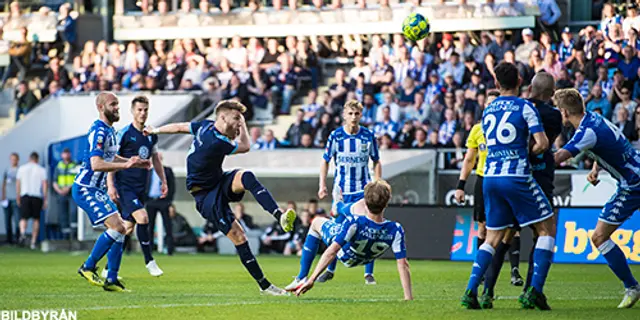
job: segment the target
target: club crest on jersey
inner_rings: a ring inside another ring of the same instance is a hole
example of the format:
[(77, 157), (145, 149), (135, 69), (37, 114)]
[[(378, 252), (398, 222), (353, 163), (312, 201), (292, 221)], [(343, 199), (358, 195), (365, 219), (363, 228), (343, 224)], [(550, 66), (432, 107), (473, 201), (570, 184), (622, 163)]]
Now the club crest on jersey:
[(361, 152), (364, 153), (368, 153), (369, 151), (369, 144), (367, 143), (362, 143), (360, 146)]
[(140, 158), (145, 159), (145, 160), (149, 158), (149, 149), (145, 146), (141, 146), (138, 151), (138, 156), (139, 154)]

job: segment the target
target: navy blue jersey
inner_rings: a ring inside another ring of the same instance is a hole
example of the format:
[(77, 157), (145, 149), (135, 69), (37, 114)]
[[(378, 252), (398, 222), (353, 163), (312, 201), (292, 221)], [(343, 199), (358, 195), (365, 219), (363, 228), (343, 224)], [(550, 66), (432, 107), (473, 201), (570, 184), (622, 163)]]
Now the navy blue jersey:
[[(142, 132), (136, 129), (133, 125), (129, 124), (117, 133), (117, 139), (119, 146), (118, 155), (127, 158), (137, 156), (144, 160), (150, 160), (151, 156), (157, 152), (156, 146), (158, 139), (157, 135), (144, 136)], [(145, 188), (149, 172), (149, 170), (140, 168), (132, 168), (116, 172), (116, 186), (125, 186), (137, 192), (142, 192)]]
[(485, 177), (526, 177), (530, 176), (529, 149), (529, 143), (530, 135), (543, 130), (538, 112), (532, 103), (520, 98), (511, 96), (500, 96), (484, 109), (482, 121), (482, 128), (485, 135), (488, 152), (485, 167)]
[(193, 141), (187, 156), (187, 176), (186, 181), (188, 190), (192, 190), (195, 187), (205, 190), (209, 190), (215, 187), (219, 182), (223, 175), (222, 165), (226, 156), (234, 153), (238, 148), (237, 143), (220, 133), (214, 126), (214, 121), (208, 120), (193, 122), (190, 125), (191, 134), (194, 136)]
[(337, 256), (346, 266), (350, 267), (367, 264), (379, 257), (387, 250), (391, 247), (396, 259), (406, 258), (406, 252), (404, 232), (402, 227), (399, 223), (386, 220), (380, 223), (374, 221), (365, 216), (352, 216), (347, 218), (340, 226), (340, 230), (334, 240), (337, 243), (341, 246), (341, 250), (338, 252)]
[[(554, 187), (555, 162), (554, 159), (553, 152), (550, 148), (542, 154), (538, 155), (531, 155), (530, 160), (533, 176), (545, 193), (552, 194)], [(545, 133), (551, 146), (561, 132), (563, 127), (562, 120), (562, 116), (559, 110), (548, 104), (542, 101), (533, 99), (529, 99), (536, 107), (540, 116)]]
[(572, 138), (563, 148), (570, 152), (574, 156), (583, 151), (584, 151), (591, 157), (597, 160), (599, 166), (611, 174), (618, 182), (619, 187), (624, 188), (640, 188), (640, 152), (633, 148), (621, 131), (612, 123), (598, 114), (591, 112), (587, 112), (581, 122)]
[(114, 129), (99, 119), (92, 124), (88, 134), (88, 148), (84, 153), (82, 165), (75, 179), (75, 183), (81, 186), (90, 187), (94, 187), (102, 189), (106, 189), (106, 182), (107, 172), (95, 172), (91, 167), (91, 158), (95, 156), (101, 157), (107, 162), (112, 162), (117, 154), (118, 148)]

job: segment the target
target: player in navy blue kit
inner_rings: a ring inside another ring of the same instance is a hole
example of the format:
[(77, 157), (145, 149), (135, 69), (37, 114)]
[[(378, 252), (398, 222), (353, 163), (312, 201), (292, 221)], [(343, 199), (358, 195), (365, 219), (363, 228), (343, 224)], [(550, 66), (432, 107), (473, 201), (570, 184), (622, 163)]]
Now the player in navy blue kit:
[[(125, 224), (127, 236), (131, 234), (136, 225), (136, 233), (144, 256), (146, 268), (152, 276), (160, 276), (164, 273), (158, 266), (152, 255), (152, 249), (150, 243), (151, 230), (148, 225), (149, 221), (144, 205), (146, 184), (148, 180), (149, 170), (137, 168), (132, 168), (114, 173), (109, 173), (107, 180), (108, 193), (112, 201), (120, 206), (120, 212)], [(168, 187), (161, 160), (157, 151), (156, 146), (158, 139), (157, 135), (144, 136), (143, 132), (148, 115), (149, 101), (145, 96), (136, 96), (131, 103), (131, 110), (133, 117), (133, 122), (118, 132), (117, 137), (117, 142), (119, 146), (118, 155), (126, 158), (136, 156), (144, 160), (150, 160), (161, 181), (162, 198), (167, 195)], [(108, 273), (108, 269), (104, 268), (102, 274), (103, 278)]]
[[(343, 126), (336, 129), (329, 136), (321, 164), (318, 196), (321, 200), (327, 196), (326, 180), (330, 162), (334, 160), (335, 168), (333, 192), (335, 202), (335, 195), (341, 195), (346, 203), (354, 203), (364, 198), (364, 186), (371, 181), (369, 169), (369, 158), (373, 162), (374, 180), (380, 179), (382, 174), (382, 165), (379, 158), (379, 152), (375, 136), (370, 130), (360, 125), (363, 107), (357, 100), (351, 100), (345, 104), (343, 114)], [(374, 265), (372, 261), (365, 266), (365, 284), (377, 284), (373, 275)], [(334, 261), (317, 281), (324, 282), (332, 279), (334, 275), (337, 261)], [(340, 223), (345, 218), (337, 214), (336, 219)], [(331, 211), (334, 215), (338, 213)]]
[[(345, 266), (352, 267), (370, 263), (382, 255), (391, 247), (397, 261), (397, 266), (404, 293), (404, 300), (413, 300), (409, 267), (406, 257), (406, 251), (403, 227), (399, 223), (386, 220), (384, 216), (384, 211), (387, 206), (392, 194), (390, 185), (385, 180), (377, 180), (366, 184), (364, 192), (364, 198), (354, 203), (346, 204), (340, 201), (336, 203), (335, 208), (347, 217), (342, 223), (324, 218), (317, 218), (313, 220), (310, 230), (305, 241), (301, 261), (300, 273), (287, 289), (294, 292), (298, 295), (305, 293), (313, 287), (314, 283), (327, 266), (337, 257)], [(328, 246), (311, 276), (306, 278), (315, 257), (321, 239)]]
[(477, 289), (483, 276), (490, 264), (496, 248), (503, 238), (507, 228), (514, 227), (517, 223), (522, 227), (533, 225), (539, 234), (534, 254), (534, 273), (531, 286), (520, 301), (524, 308), (538, 308), (544, 310), (549, 310), (543, 288), (552, 261), (555, 242), (555, 230), (552, 219), (553, 213), (549, 202), (539, 185), (532, 176), (529, 160), (530, 136), (533, 136), (534, 142), (530, 152), (536, 155), (542, 153), (549, 147), (549, 142), (543, 130), (538, 112), (532, 103), (517, 97), (521, 80), (515, 65), (503, 62), (495, 68), (496, 86), (502, 94), (483, 110), (482, 124), (488, 150), (483, 183), (483, 190), (487, 220), (487, 236), (485, 243), (481, 245), (475, 259), (467, 288), (462, 298), (462, 306), (471, 309), (481, 308), (477, 298)]
[(144, 130), (145, 134), (165, 134), (190, 133), (195, 137), (187, 156), (187, 188), (196, 201), (196, 208), (205, 219), (213, 224), (234, 243), (242, 263), (260, 287), (262, 293), (273, 295), (287, 295), (285, 291), (273, 285), (267, 280), (249, 247), (244, 230), (235, 218), (228, 203), (239, 202), (243, 197), (245, 191), (250, 191), (263, 208), (277, 219), (286, 233), (293, 230), (296, 214), (292, 209), (283, 212), (267, 189), (260, 183), (251, 171), (238, 169), (224, 172), (221, 165), (227, 155), (249, 152), (251, 144), (243, 114), (247, 108), (240, 103), (232, 100), (223, 100), (215, 108), (216, 121), (206, 120), (189, 123), (179, 123), (166, 125), (155, 129), (149, 127)]
[(616, 276), (623, 282), (625, 289), (625, 294), (618, 308), (631, 308), (640, 298), (640, 287), (631, 272), (624, 253), (610, 238), (613, 232), (640, 207), (640, 152), (631, 145), (618, 127), (598, 114), (591, 112), (585, 112), (584, 102), (579, 92), (574, 89), (566, 89), (557, 91), (554, 97), (555, 104), (561, 111), (564, 124), (570, 125), (576, 129), (574, 136), (564, 147), (555, 153), (555, 162), (559, 164), (583, 152), (596, 161), (587, 179), (591, 183), (597, 186), (599, 170), (604, 169), (618, 182), (617, 191), (604, 206), (591, 239), (593, 243), (606, 260), (609, 266)]
[[(554, 141), (562, 131), (562, 117), (559, 110), (548, 104), (553, 96), (555, 89), (555, 81), (549, 73), (540, 72), (535, 75), (529, 88), (530, 97), (528, 100), (534, 104), (540, 116), (545, 134), (549, 141)], [(515, 247), (519, 248), (520, 238), (512, 228), (507, 233), (497, 248), (490, 267), (486, 275), (483, 293), (479, 301), (483, 309), (493, 308), (494, 289), (504, 261), (505, 253)], [(544, 153), (537, 155), (530, 154), (529, 158), (533, 178), (540, 186), (550, 203), (553, 195), (554, 185), (555, 164), (552, 150), (548, 149)], [(532, 248), (529, 258), (529, 265), (526, 284), (523, 289), (525, 293), (530, 285), (533, 272), (533, 255), (536, 248)], [(511, 281), (515, 286), (515, 274), (519, 275), (518, 270), (511, 269), (512, 277)], [(519, 259), (519, 254), (515, 257), (510, 257), (513, 261)], [(534, 244), (538, 238), (534, 236)], [(515, 262), (511, 261), (512, 269)]]
[[(118, 213), (117, 207), (109, 198), (106, 191), (106, 181), (107, 173), (134, 168), (149, 169), (150, 162), (135, 156), (128, 159), (117, 155), (118, 147), (114, 130), (111, 125), (119, 120), (119, 101), (113, 93), (107, 92), (101, 92), (96, 98), (96, 105), (99, 112), (99, 119), (92, 124), (88, 134), (89, 147), (84, 156), (84, 160), (72, 187), (72, 195), (77, 204), (87, 215), (94, 227), (103, 224), (108, 228), (97, 240), (88, 258), (79, 269), (78, 273), (93, 285), (101, 286), (108, 291), (126, 291), (125, 287), (118, 279), (118, 275), (126, 230), (124, 222)], [(97, 273), (97, 263), (108, 253), (108, 275), (104, 283)]]

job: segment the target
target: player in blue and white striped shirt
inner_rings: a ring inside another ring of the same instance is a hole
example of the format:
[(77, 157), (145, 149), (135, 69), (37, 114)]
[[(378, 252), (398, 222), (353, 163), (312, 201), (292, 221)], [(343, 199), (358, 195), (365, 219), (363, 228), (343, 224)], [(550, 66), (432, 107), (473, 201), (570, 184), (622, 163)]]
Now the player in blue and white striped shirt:
[[(364, 198), (364, 186), (371, 181), (369, 169), (369, 158), (373, 161), (374, 178), (378, 181), (381, 177), (382, 166), (380, 162), (377, 142), (373, 133), (367, 128), (360, 126), (363, 107), (358, 101), (352, 100), (345, 103), (343, 114), (343, 126), (336, 129), (329, 136), (321, 164), (318, 197), (323, 200), (328, 194), (326, 180), (330, 162), (334, 159), (335, 169), (333, 189), (335, 193), (341, 193), (345, 203), (353, 203)], [(373, 261), (365, 266), (365, 284), (376, 284), (373, 274)], [(334, 261), (328, 268), (327, 273), (323, 274), (319, 282), (323, 282), (332, 278), (335, 270), (336, 262)], [(339, 215), (335, 219), (341, 221), (345, 218)]]
[(623, 282), (625, 289), (625, 296), (617, 308), (631, 308), (640, 298), (640, 286), (630, 271), (625, 254), (611, 239), (612, 233), (640, 207), (640, 152), (633, 147), (618, 128), (608, 120), (594, 112), (585, 112), (584, 102), (579, 92), (574, 89), (566, 89), (557, 91), (554, 97), (555, 103), (561, 111), (565, 125), (570, 125), (577, 130), (571, 140), (555, 154), (555, 163), (559, 164), (572, 157), (584, 152), (597, 161), (587, 178), (590, 183), (597, 185), (598, 181), (598, 174), (601, 168), (609, 172), (613, 178), (618, 181), (617, 191), (604, 206), (591, 239), (598, 250), (607, 261), (609, 266), (616, 276)]
[[(93, 285), (101, 286), (108, 291), (127, 291), (118, 279), (117, 274), (119, 270), (126, 230), (124, 222), (118, 213), (117, 206), (112, 202), (107, 193), (106, 186), (107, 173), (132, 168), (140, 168), (147, 169), (151, 166), (149, 160), (143, 160), (138, 157), (124, 158), (117, 155), (118, 147), (114, 130), (111, 125), (119, 120), (119, 99), (111, 92), (101, 92), (96, 98), (96, 103), (100, 116), (92, 125), (88, 135), (89, 147), (85, 154), (83, 163), (72, 187), (72, 195), (78, 206), (85, 211), (94, 226), (103, 224), (108, 228), (97, 240), (88, 258), (79, 269), (78, 273)], [(108, 278), (103, 282), (97, 274), (97, 262), (105, 256), (108, 252)]]

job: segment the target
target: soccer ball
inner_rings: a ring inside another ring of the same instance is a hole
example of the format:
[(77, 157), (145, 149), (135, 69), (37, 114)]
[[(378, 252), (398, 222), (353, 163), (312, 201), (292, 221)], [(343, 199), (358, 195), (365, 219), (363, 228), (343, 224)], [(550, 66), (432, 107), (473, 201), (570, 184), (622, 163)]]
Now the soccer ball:
[(413, 13), (403, 20), (402, 30), (404, 35), (408, 40), (417, 41), (422, 39), (426, 37), (429, 33), (430, 27), (429, 20), (421, 14), (417, 13)]

